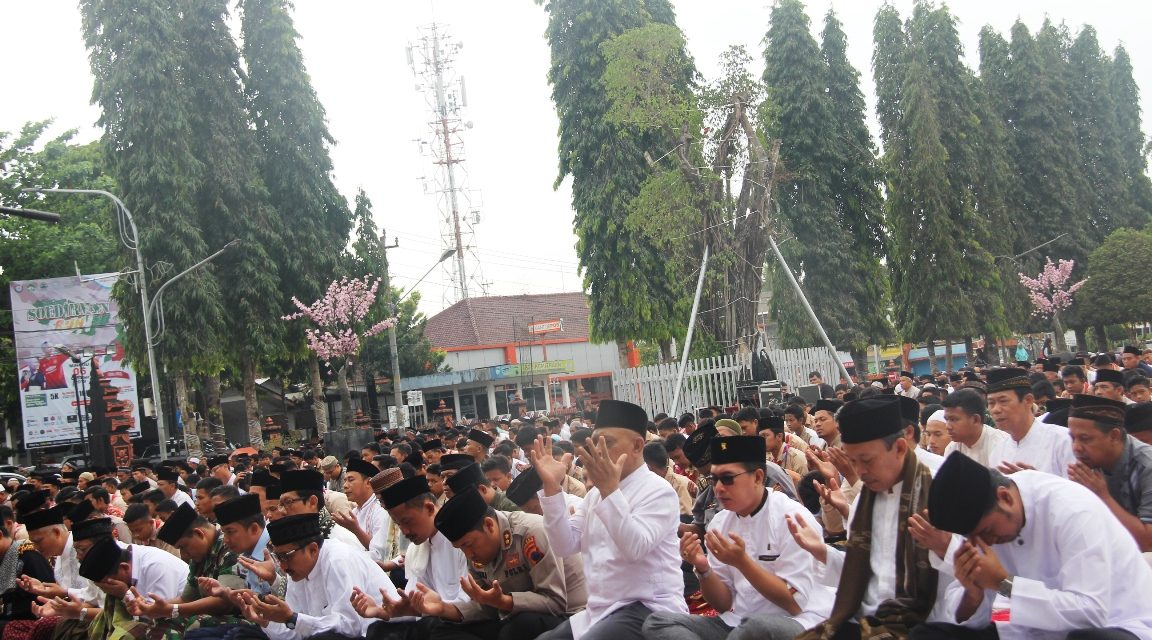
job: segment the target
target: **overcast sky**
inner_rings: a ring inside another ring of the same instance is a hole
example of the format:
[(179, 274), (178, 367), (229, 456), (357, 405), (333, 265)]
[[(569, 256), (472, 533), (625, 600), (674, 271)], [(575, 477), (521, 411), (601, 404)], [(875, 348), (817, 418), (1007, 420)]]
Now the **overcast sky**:
[[(471, 197), (460, 208), (480, 214), (473, 243), (475, 259), (469, 262), (471, 292), (478, 295), (481, 281), (490, 295), (571, 291), (580, 289), (568, 184), (555, 190), (557, 122), (546, 77), (549, 66), (545, 11), (532, 0), (454, 0), (391, 2), (376, 0), (296, 0), (295, 18), (308, 69), (338, 144), (332, 151), (337, 184), (350, 201), (362, 186), (373, 201), (377, 220), (401, 245), (390, 253), (396, 285), (407, 287), (428, 270), (442, 252), (437, 198), (424, 192), (435, 170), (417, 142), (429, 138), (427, 106), (406, 59), (405, 50), (434, 19), (464, 46), (457, 53), (456, 72), (466, 78), (468, 107), (460, 115), (474, 126), (463, 134), (466, 159), (462, 176)], [(77, 0), (1, 0), (0, 17), (7, 53), (5, 97), (0, 102), (0, 131), (15, 131), (27, 120), (55, 118), (57, 131), (79, 127), (81, 142), (97, 138), (97, 110), (89, 104), (92, 81), (82, 40)], [(1046, 16), (1066, 22), (1074, 32), (1084, 23), (1094, 24), (1106, 52), (1123, 42), (1132, 58), (1147, 117), (1152, 80), (1152, 48), (1147, 33), (1152, 4), (1127, 0), (1018, 0), (959, 0), (953, 3), (970, 66), (977, 66), (977, 33), (987, 23), (1006, 34), (1018, 16), (1035, 32)], [(731, 44), (742, 44), (758, 54), (772, 4), (764, 0), (681, 0), (674, 2), (693, 57), (706, 77), (714, 72), (718, 55)], [(874, 104), (870, 67), (872, 19), (882, 0), (848, 0), (834, 5), (849, 37), (849, 56), (863, 76), (870, 107)], [(423, 312), (433, 314), (456, 300), (447, 272), (437, 269), (420, 286)], [(832, 2), (807, 3), (816, 34)], [(892, 0), (904, 16), (911, 9), (912, 0)]]

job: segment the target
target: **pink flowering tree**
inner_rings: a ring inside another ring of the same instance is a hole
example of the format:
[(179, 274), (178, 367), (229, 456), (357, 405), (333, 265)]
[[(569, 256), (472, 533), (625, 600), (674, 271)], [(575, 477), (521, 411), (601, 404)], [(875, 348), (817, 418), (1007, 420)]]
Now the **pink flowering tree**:
[(1060, 319), (1060, 313), (1071, 307), (1073, 294), (1085, 284), (1086, 280), (1082, 280), (1074, 284), (1069, 284), (1075, 264), (1075, 260), (1061, 260), (1054, 264), (1050, 258), (1046, 258), (1045, 267), (1036, 278), (1029, 277), (1022, 273), (1017, 274), (1021, 283), (1028, 291), (1033, 308), (1033, 315), (1044, 318), (1051, 318), (1056, 341), (1056, 348), (1061, 351), (1068, 349), (1064, 338), (1064, 329)]
[(348, 382), (349, 369), (354, 366), (364, 340), (390, 328), (397, 322), (394, 316), (378, 322), (371, 322), (381, 279), (367, 276), (362, 278), (344, 278), (330, 283), (323, 297), (308, 306), (293, 296), (292, 302), (300, 311), (283, 317), (284, 320), (306, 319), (312, 324), (305, 331), (308, 348), (331, 369), (335, 369), (341, 397), (342, 423), (345, 428), (353, 428), (353, 418)]

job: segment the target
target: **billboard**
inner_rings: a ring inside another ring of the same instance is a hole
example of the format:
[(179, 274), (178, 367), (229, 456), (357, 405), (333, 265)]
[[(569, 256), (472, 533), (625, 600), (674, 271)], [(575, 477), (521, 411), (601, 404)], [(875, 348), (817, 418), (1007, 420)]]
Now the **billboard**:
[(10, 282), (25, 447), (32, 448), (64, 445), (81, 441), (80, 421), (87, 421), (87, 397), (94, 371), (106, 381), (107, 399), (114, 392), (117, 411), (112, 427), (127, 428), (133, 439), (140, 436), (136, 375), (124, 362), (123, 329), (111, 290), (119, 274), (99, 274), (94, 276), (74, 277)]

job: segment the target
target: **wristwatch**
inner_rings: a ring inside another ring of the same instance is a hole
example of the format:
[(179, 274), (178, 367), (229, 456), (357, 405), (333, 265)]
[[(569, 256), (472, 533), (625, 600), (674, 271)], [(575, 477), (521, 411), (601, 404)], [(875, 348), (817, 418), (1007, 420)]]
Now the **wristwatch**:
[(285, 623), (285, 625), (288, 629), (293, 630), (295, 629), (298, 619), (298, 614), (294, 612), (290, 617)]
[(1002, 596), (1006, 598), (1012, 598), (1013, 581), (1013, 577), (1009, 576), (1000, 582), (997, 588), (997, 592)]

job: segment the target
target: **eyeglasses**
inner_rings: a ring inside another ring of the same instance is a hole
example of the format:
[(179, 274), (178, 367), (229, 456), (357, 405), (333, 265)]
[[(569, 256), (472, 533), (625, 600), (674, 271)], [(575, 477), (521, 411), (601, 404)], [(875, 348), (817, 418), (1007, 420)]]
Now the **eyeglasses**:
[(286, 552), (273, 552), (272, 556), (281, 564), (288, 562), (292, 555), (301, 550), (304, 547), (298, 547)]
[(301, 502), (304, 500), (301, 498), (281, 498), (279, 502), (279, 508), (286, 509), (297, 502)]
[(714, 486), (719, 482), (725, 486), (732, 486), (734, 483), (737, 477), (750, 473), (748, 470), (740, 473), (727, 475), (710, 475), (706, 477), (709, 483)]

